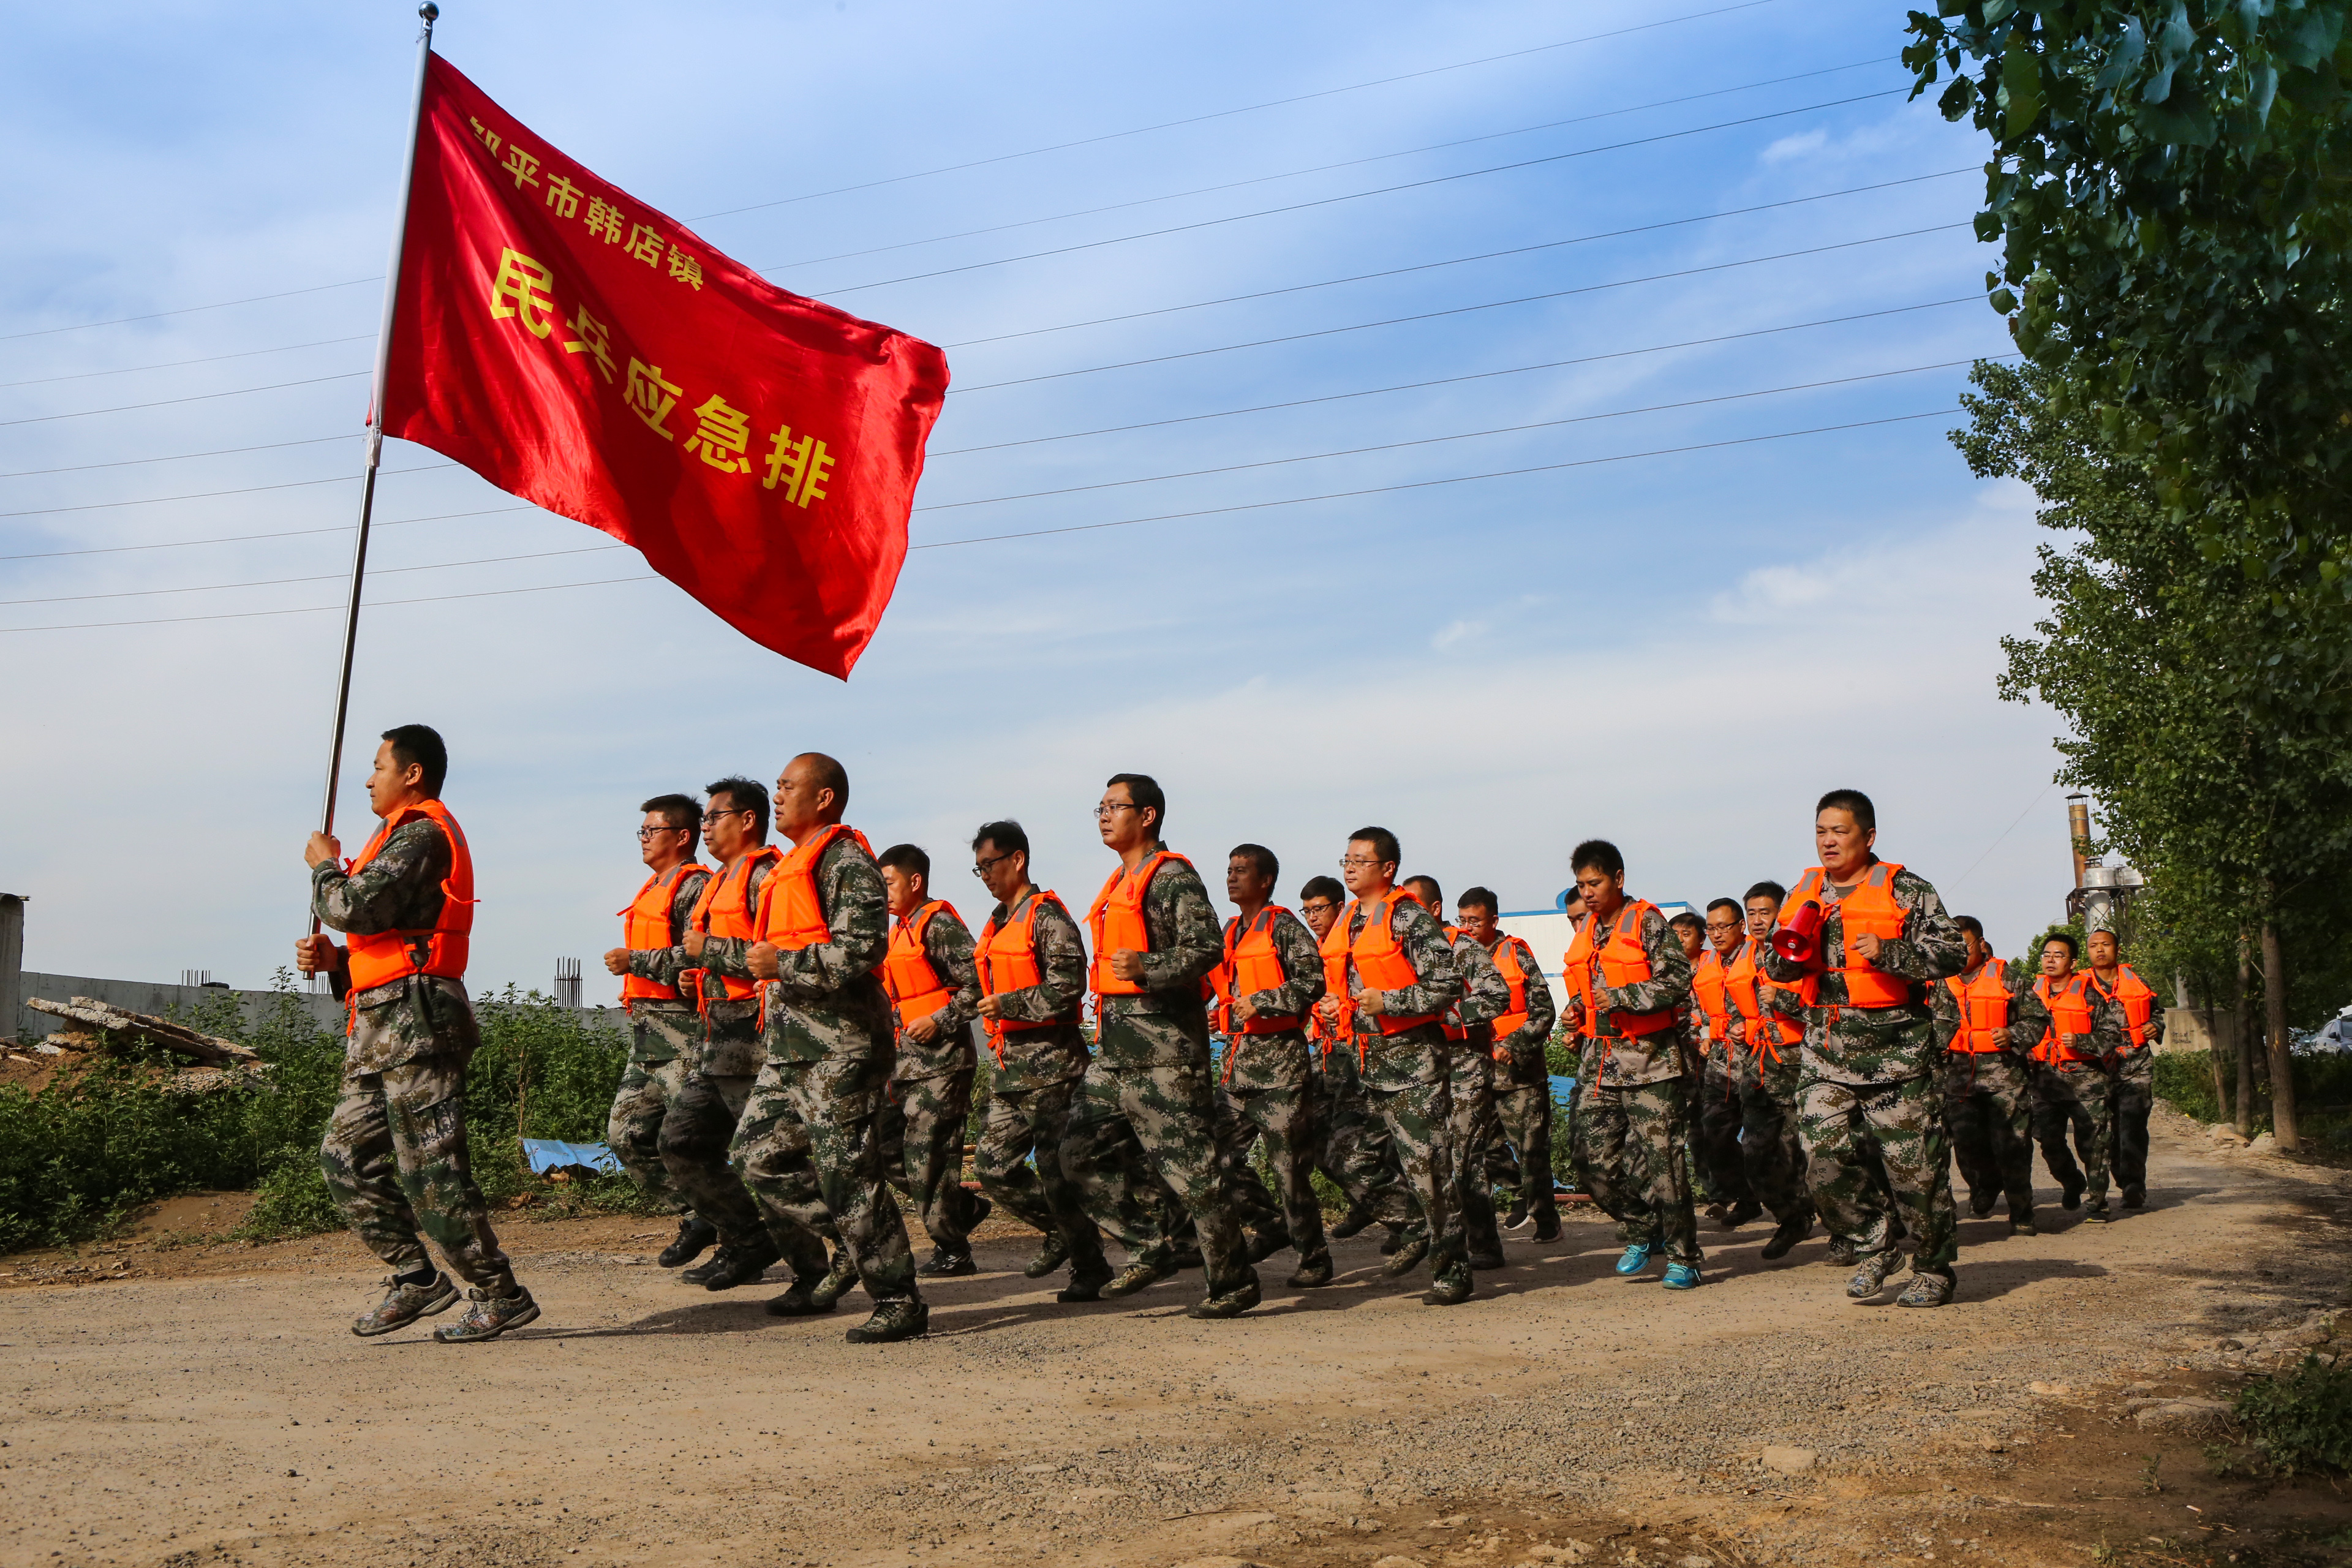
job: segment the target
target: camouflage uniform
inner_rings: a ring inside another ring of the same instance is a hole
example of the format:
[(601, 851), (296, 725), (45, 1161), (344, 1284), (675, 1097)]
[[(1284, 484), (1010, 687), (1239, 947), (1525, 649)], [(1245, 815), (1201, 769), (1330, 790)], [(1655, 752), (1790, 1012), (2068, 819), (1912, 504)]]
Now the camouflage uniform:
[(1691, 1005), (1694, 1025), (1690, 1037), (1696, 1058), (1691, 1078), (1694, 1098), (1689, 1132), (1698, 1189), (1706, 1203), (1731, 1205), (1759, 1202), (1747, 1178), (1739, 1141), (1744, 1112), (1739, 1094), (1739, 1048), (1727, 1037), (1728, 1020), (1713, 1018), (1695, 987)]
[[(2037, 1058), (2033, 1064), (2033, 1131), (2048, 1167), (2069, 1194), (2080, 1193), (2085, 1213), (2105, 1216), (2108, 1205), (2115, 1073), (2106, 1064), (2116, 1059), (2129, 1037), (2123, 1007), (2091, 983), (2085, 989), (2092, 1005), (2092, 1027), (2087, 1048), (2100, 1057), (2100, 1061), (2053, 1063)], [(2070, 1129), (2081, 1164), (2067, 1146)]]
[[(1924, 1000), (1893, 1007), (1855, 1008), (1847, 1000), (1841, 900), (1834, 888), (1824, 890), (1818, 1004), (1809, 1009), (1802, 1049), (1800, 1125), (1808, 1157), (1808, 1181), (1814, 1202), (1834, 1237), (1847, 1237), (1864, 1258), (1894, 1247), (1899, 1222), (1914, 1240), (1914, 1269), (1948, 1275), (1957, 1254), (1957, 1223), (1950, 1188), (1937, 1048), (1931, 1014)], [(1871, 967), (1912, 983), (1915, 996), (1958, 971), (1965, 961), (1965, 938), (1927, 880), (1906, 868), (1892, 875), (1887, 890), (1906, 913), (1900, 938), (1885, 939)], [(1768, 945), (1760, 962), (1769, 976), (1790, 985), (1801, 982), (1807, 972)]]
[(1553, 996), (1532, 950), (1517, 937), (1503, 936), (1500, 941), (1516, 944), (1524, 981), (1528, 1020), (1507, 1038), (1494, 1042), (1496, 1114), (1501, 1136), (1491, 1144), (1487, 1161), (1488, 1179), (1516, 1190), (1516, 1198), (1547, 1232), (1558, 1222), (1551, 1151), (1553, 1110), (1547, 1048), (1557, 1017)]
[[(1704, 1260), (1697, 1238), (1685, 1138), (1690, 1112), (1689, 1045), (1680, 1022), (1644, 1036), (1585, 1037), (1570, 1144), (1580, 1185), (1616, 1221), (1620, 1244), (1661, 1252), (1668, 1262), (1698, 1268)], [(1679, 1012), (1691, 988), (1691, 964), (1666, 918), (1654, 908), (1643, 915), (1639, 937), (1652, 974), (1650, 980), (1611, 989), (1619, 1005), (1609, 1012)], [(1602, 923), (1593, 915), (1595, 939), (1605, 942), (1615, 911)], [(1570, 1021), (1583, 1027), (1583, 1003), (1570, 999)]]
[[(1763, 1043), (1743, 1017), (1737, 1025), (1734, 1045), (1741, 1119), (1739, 1145), (1743, 1176), (1754, 1196), (1780, 1225), (1811, 1218), (1816, 1212), (1806, 1177), (1807, 1156), (1799, 1128), (1799, 1098), (1802, 1074), (1801, 1046)], [(1773, 985), (1759, 975), (1759, 1001), (1777, 1016), (1784, 1016), (1801, 1028), (1803, 1018), (1796, 994)]]
[[(1065, 1168), (1062, 1149), (1088, 1061), (1088, 1049), (1077, 1020), (1087, 979), (1087, 956), (1079, 927), (1056, 901), (1040, 906), (1031, 925), (1041, 984), (998, 994), (1002, 1019), (1014, 1023), (1050, 1023), (1052, 1027), (1013, 1030), (989, 1037), (996, 1058), (988, 1108), (975, 1152), (975, 1171), (985, 1193), (1002, 1210), (1043, 1233), (1060, 1236), (1070, 1256), (1073, 1279), (1107, 1277), (1099, 1229), (1087, 1213), (1083, 1192)], [(1011, 922), (1037, 893), (1034, 888), (1016, 906), (997, 905), (991, 918), (1000, 929)]]
[[(1430, 1239), (1429, 1260), (1434, 1281), (1444, 1287), (1465, 1284), (1468, 1274), (1452, 1124), (1452, 1047), (1439, 1022), (1421, 1024), (1383, 1035), (1377, 1017), (1356, 1007), (1352, 1018), (1365, 1100), (1391, 1137), (1419, 1226)], [(1389, 901), (1388, 918), (1398, 946), (1418, 977), (1415, 984), (1383, 993), (1383, 1010), (1391, 1016), (1442, 1016), (1464, 996), (1451, 946), (1438, 922), (1417, 901), (1398, 892)], [(1350, 901), (1345, 929), (1351, 949), (1368, 917), (1361, 901)], [(1349, 1004), (1365, 987), (1351, 955), (1345, 967)]]
[[(764, 1240), (768, 1226), (730, 1157), (731, 1146), (761, 1060), (756, 998), (729, 998), (724, 978), (750, 982), (745, 942), (707, 936), (702, 955), (684, 962), (700, 970), (702, 991), (701, 1037), (693, 1062), (662, 1121), (657, 1144), (658, 1155), (673, 1184), (698, 1216), (713, 1226), (722, 1247), (756, 1247)], [(754, 909), (774, 862), (765, 858), (751, 868), (746, 878), (746, 906)], [(785, 1237), (773, 1238), (792, 1256)], [(807, 1184), (814, 1191), (814, 1169), (808, 1167)]]
[(2017, 1044), (2036, 1042), (2048, 1026), (2048, 1015), (2027, 978), (2004, 977), (2011, 997), (2003, 1049), (1986, 1053), (1949, 1050), (1962, 1018), (1949, 984), (1937, 984), (1928, 991), (1937, 1043), (1946, 1050), (1943, 1063), (1945, 1118), (1954, 1157), (1976, 1213), (1989, 1213), (1997, 1194), (2006, 1195), (2009, 1218), (2014, 1223), (2031, 1223), (2033, 1215), (2032, 1118), (2033, 1113), (2032, 1063)]
[(2123, 1055), (2112, 1068), (2111, 1106), (2111, 1150), (2113, 1178), (2128, 1205), (2135, 1205), (2145, 1196), (2149, 1120), (2153, 1103), (2153, 1057), (2165, 1034), (2165, 1015), (2161, 1006), (2154, 1006), (2147, 1024), (2147, 1040), (2136, 1047), (2129, 1044), (2127, 1019)]
[(950, 908), (942, 908), (925, 924), (923, 947), (932, 968), (951, 993), (949, 1002), (932, 1016), (939, 1028), (927, 1045), (898, 1032), (896, 1064), (877, 1114), (877, 1130), (886, 1179), (914, 1203), (931, 1242), (950, 1252), (968, 1252), (969, 1237), (981, 1215), (980, 1205), (961, 1181), (963, 1146), (977, 1063), (971, 1026), (980, 995), (971, 932)]
[[(467, 1068), (479, 1042), (478, 1030), (461, 981), (411, 974), (352, 994), (352, 1024), (339, 1099), (331, 1115), (320, 1156), (327, 1184), (339, 1208), (363, 1243), (399, 1275), (430, 1267), (424, 1237), (439, 1248), (450, 1269), (471, 1286), (505, 1297), (517, 1289), (470, 1169), (463, 1093)], [(312, 911), (327, 929), (361, 935), (433, 929), (440, 917), (453, 862), (448, 839), (432, 819), (418, 816), (396, 827), (367, 866), (351, 877), (331, 858), (312, 868)]]
[(1212, 1299), (1238, 1291), (1255, 1278), (1241, 1250), (1240, 1226), (1219, 1160), (1214, 1074), (1201, 983), (1223, 960), (1222, 934), (1199, 875), (1181, 859), (1161, 862), (1142, 893), (1142, 914), (1148, 940), (1140, 994), (1104, 994), (1099, 1002), (1098, 1055), (1087, 1072), (1087, 1089), (1064, 1140), (1063, 1163), (1087, 1194), (1092, 1214), (1123, 1213), (1122, 1238), (1138, 1262), (1166, 1264), (1171, 1246), (1156, 1194), (1133, 1193), (1134, 1184), (1125, 1169), (1104, 1157), (1106, 1146), (1129, 1131), (1141, 1144), (1150, 1172), (1179, 1197), (1197, 1229)]
[[(701, 1022), (693, 1001), (640, 997), (628, 1002), (632, 1037), (627, 1065), (607, 1119), (607, 1144), (639, 1187), (668, 1213), (684, 1213), (691, 1207), (659, 1156), (659, 1134), (669, 1107), (677, 1099), (700, 1052)], [(680, 868), (672, 887), (668, 946), (626, 952), (625, 973), (682, 991), (690, 966), (682, 946), (691, 912), (710, 876), (707, 868), (690, 863)]]
[[(1249, 1149), (1263, 1136), (1280, 1203), (1279, 1220), (1304, 1267), (1329, 1261), (1320, 1205), (1312, 1179), (1319, 1135), (1319, 1080), (1310, 1066), (1311, 1049), (1302, 1026), (1259, 1034), (1233, 1033), (1226, 1037), (1223, 1092), (1234, 1109), (1242, 1134), (1227, 1158), (1244, 1206), (1255, 1206), (1239, 1173), (1256, 1175), (1248, 1163)], [(1261, 1016), (1305, 1017), (1325, 989), (1324, 971), (1314, 936), (1296, 916), (1284, 910), (1271, 917), (1269, 933), (1285, 977), (1281, 985), (1250, 994), (1248, 998)]]
[(1316, 1166), (1344, 1193), (1352, 1208), (1359, 1208), (1390, 1229), (1401, 1230), (1409, 1226), (1415, 1213), (1388, 1126), (1367, 1099), (1358, 1048), (1350, 1039), (1316, 1040), (1321, 1137)]
[(1458, 929), (1452, 942), (1454, 967), (1462, 981), (1462, 994), (1444, 1020), (1464, 1037), (1451, 1040), (1449, 1076), (1450, 1117), (1459, 1209), (1468, 1254), (1483, 1260), (1501, 1258), (1502, 1244), (1486, 1171), (1491, 1152), (1500, 1139), (1496, 1101), (1492, 1022), (1509, 1007), (1509, 988), (1485, 946)]
[(870, 1298), (878, 1304), (918, 1299), (912, 1255), (902, 1217), (886, 1181), (873, 1122), (895, 1059), (890, 1005), (875, 970), (887, 952), (888, 915), (880, 868), (855, 836), (842, 832), (824, 846), (812, 869), (827, 939), (778, 954), (779, 978), (765, 984), (767, 1013), (761, 1040), (766, 1055), (736, 1131), (732, 1155), (800, 1283), (811, 1283), (826, 1269), (823, 1237), (830, 1220)]

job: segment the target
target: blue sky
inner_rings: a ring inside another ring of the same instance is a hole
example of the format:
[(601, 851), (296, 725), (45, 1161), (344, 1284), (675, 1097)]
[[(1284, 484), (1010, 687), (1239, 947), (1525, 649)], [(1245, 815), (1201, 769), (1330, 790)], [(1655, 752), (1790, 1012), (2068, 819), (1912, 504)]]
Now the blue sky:
[[(1811, 801), (1837, 784), (1874, 795), (1885, 856), (1916, 866), (2010, 952), (2056, 913), (2068, 878), (2051, 713), (1996, 700), (2000, 640), (2033, 622), (2032, 497), (1973, 480), (1944, 438), (1969, 359), (2009, 346), (1979, 294), (1990, 253), (1969, 236), (1982, 147), (1902, 94), (1901, 7), (1852, 0), (1482, 5), (912, 6), (541, 7), (454, 0), (438, 47), (536, 133), (780, 282), (944, 345), (956, 378), (910, 526), (914, 549), (877, 639), (846, 686), (751, 647), (667, 584), (592, 530), (525, 509), (425, 449), (390, 443), (352, 715), (356, 735), (422, 719), (451, 741), (450, 798), (480, 858), (475, 982), (544, 984), (556, 956), (601, 952), (634, 886), (636, 801), (821, 748), (849, 764), (856, 825), (933, 850), (942, 891), (978, 916), (961, 847), (983, 818), (1025, 821), (1042, 879), (1084, 900), (1109, 868), (1087, 813), (1109, 772), (1150, 771), (1171, 792), (1170, 840), (1213, 871), (1242, 839), (1276, 849), (1286, 899), (1365, 822), (1397, 830), (1411, 870), (1548, 905), (1579, 837), (1617, 840), (1637, 894), (1698, 901), (1809, 864)], [(41, 970), (261, 984), (305, 926), (299, 847), (318, 808), (340, 621), (342, 589), (381, 272), (413, 60), (406, 5), (60, 8), (18, 17), (0, 82), (10, 162), (0, 173), (0, 639), (6, 890), (32, 894), (26, 963)], [(367, 829), (357, 744), (340, 810), (348, 846)]]

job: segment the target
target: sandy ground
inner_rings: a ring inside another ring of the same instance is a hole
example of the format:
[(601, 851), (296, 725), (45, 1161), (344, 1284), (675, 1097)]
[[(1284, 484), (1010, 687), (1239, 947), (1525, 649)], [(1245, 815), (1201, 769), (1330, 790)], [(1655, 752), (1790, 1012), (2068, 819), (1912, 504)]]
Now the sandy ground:
[(1124, 1302), (1065, 1308), (1018, 1272), (1031, 1242), (1010, 1232), (981, 1244), (982, 1276), (936, 1287), (929, 1339), (864, 1350), (842, 1342), (863, 1297), (826, 1320), (769, 1319), (758, 1288), (717, 1297), (683, 1287), (649, 1259), (667, 1233), (628, 1218), (511, 1226), (506, 1237), (546, 1314), (492, 1346), (440, 1347), (420, 1328), (366, 1342), (346, 1331), (379, 1272), (345, 1236), (251, 1248), (209, 1241), (241, 1212), (233, 1196), (178, 1199), (124, 1247), (0, 1258), (0, 1563), (11, 1564), (1503, 1564), (2352, 1563), (2352, 1498), (2326, 1484), (2217, 1479), (2185, 1394), (2226, 1399), (2246, 1376), (2297, 1357), (2345, 1301), (2352, 1214), (2340, 1176), (2221, 1152), (2167, 1113), (2159, 1123), (2151, 1208), (2103, 1228), (2056, 1211), (2039, 1238), (2008, 1238), (2004, 1221), (1966, 1223), (1959, 1302), (1933, 1312), (1848, 1303), (1818, 1236), (1776, 1266), (1759, 1262), (1763, 1228), (1709, 1234), (1709, 1284), (1687, 1297), (1614, 1279), (1608, 1226), (1580, 1218), (1550, 1247), (1517, 1239), (1473, 1304), (1444, 1311), (1418, 1301), (1424, 1280), (1383, 1281), (1369, 1238), (1339, 1247), (1340, 1282), (1317, 1292), (1280, 1290), (1288, 1254), (1269, 1262), (1266, 1306), (1233, 1323), (1187, 1321), (1196, 1274)]

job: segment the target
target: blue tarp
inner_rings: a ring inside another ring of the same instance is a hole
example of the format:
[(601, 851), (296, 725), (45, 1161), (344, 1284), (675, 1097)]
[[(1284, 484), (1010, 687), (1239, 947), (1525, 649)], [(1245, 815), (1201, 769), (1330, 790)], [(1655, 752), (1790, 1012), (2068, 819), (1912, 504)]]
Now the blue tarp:
[(542, 1174), (556, 1169), (578, 1166), (615, 1173), (623, 1169), (617, 1158), (605, 1144), (588, 1142), (570, 1142), (553, 1140), (524, 1139), (522, 1144), (528, 1161), (534, 1173)]
[(1549, 1075), (1551, 1091), (1555, 1099), (1572, 1100), (1578, 1081), (1573, 1076)]

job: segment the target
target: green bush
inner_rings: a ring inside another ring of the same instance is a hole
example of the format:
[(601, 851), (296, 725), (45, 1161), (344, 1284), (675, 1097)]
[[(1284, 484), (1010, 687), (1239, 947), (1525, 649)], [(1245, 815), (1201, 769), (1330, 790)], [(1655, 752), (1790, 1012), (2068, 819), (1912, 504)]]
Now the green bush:
[[(2305, 1140), (2342, 1144), (2352, 1131), (2352, 1051), (2297, 1051), (2291, 1058), (2298, 1110), (2299, 1130)], [(2205, 1052), (2158, 1052), (2153, 1062), (2155, 1094), (2186, 1114), (2207, 1124), (2221, 1119), (2221, 1109), (2214, 1095), (2210, 1059)], [(2271, 1127), (2266, 1097), (2258, 1100), (2253, 1124), (2258, 1131)], [(2235, 1093), (2235, 1066), (2233, 1058), (2223, 1063), (2224, 1078)]]
[(2309, 1354), (2295, 1371), (2252, 1384), (2238, 1397), (2236, 1411), (2270, 1468), (2280, 1475), (2352, 1470), (2352, 1362), (2329, 1366)]

